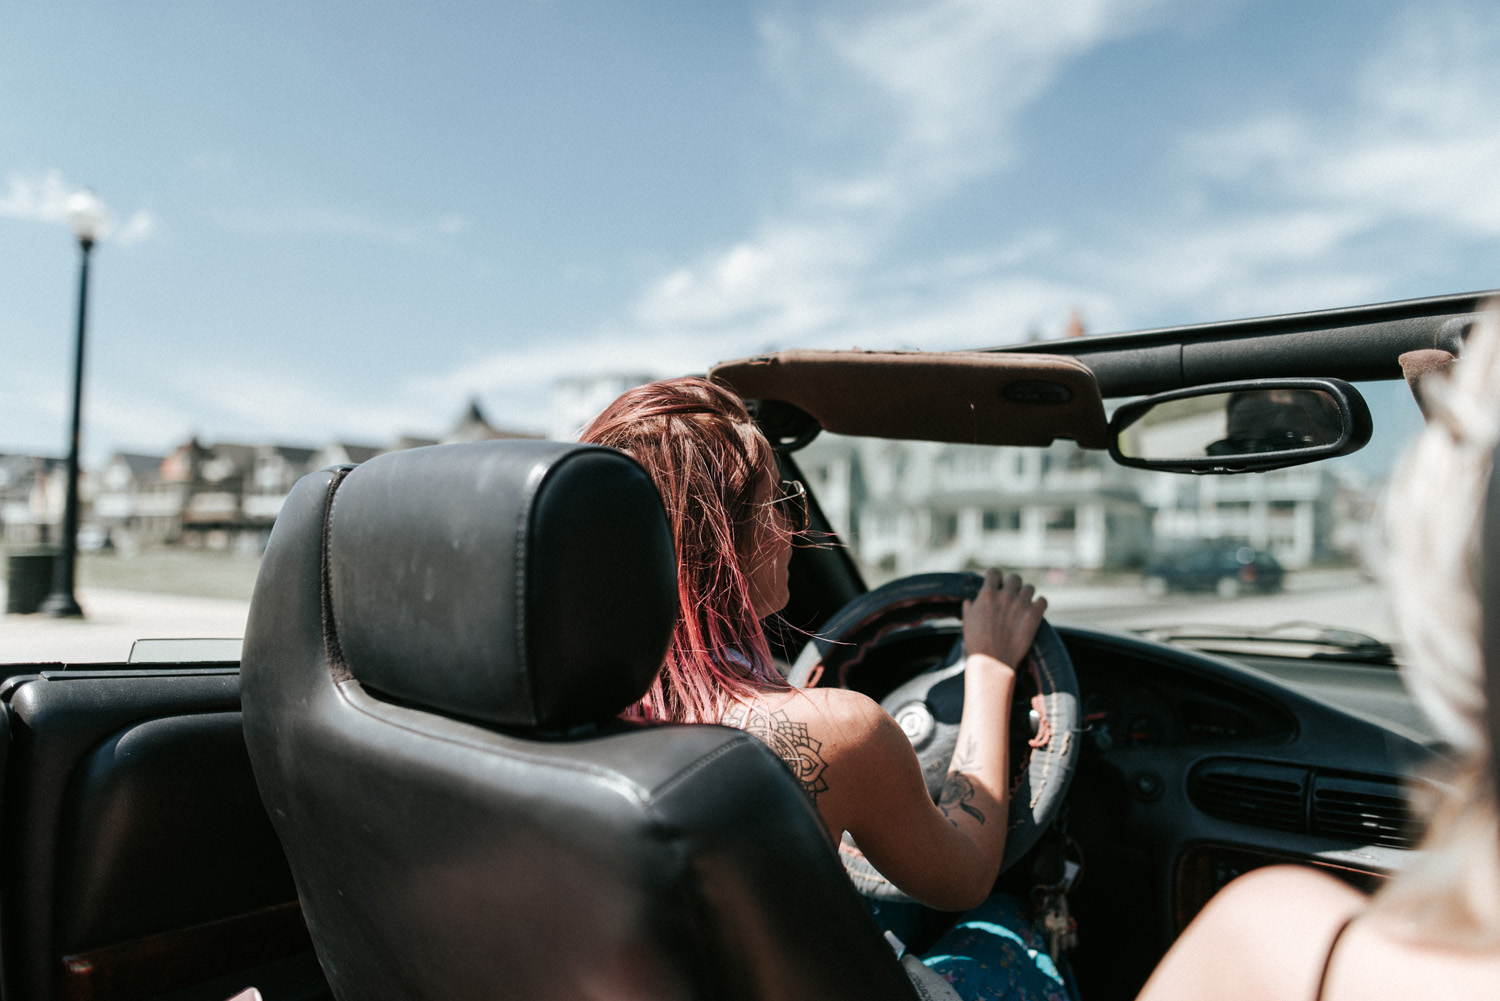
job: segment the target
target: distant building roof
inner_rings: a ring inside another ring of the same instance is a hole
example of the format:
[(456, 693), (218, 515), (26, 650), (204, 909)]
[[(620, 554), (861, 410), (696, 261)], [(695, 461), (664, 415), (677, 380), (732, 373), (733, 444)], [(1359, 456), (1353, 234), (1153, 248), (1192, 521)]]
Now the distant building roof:
[(0, 453), (0, 464), (21, 468), (41, 468), (61, 465), (65, 463), (65, 459), (46, 456), (38, 456), (22, 454), (8, 454)]
[(386, 450), (377, 446), (373, 446), (340, 442), (335, 445), (342, 450), (350, 462), (357, 463), (363, 463)]
[(259, 446), (234, 443), (217, 443), (208, 449), (215, 458), (224, 459), (232, 463), (237, 470), (248, 469), (253, 463)]
[(320, 467), (328, 465), (348, 462), (357, 464), (362, 463), (387, 450), (380, 447), (349, 442), (333, 441), (314, 452), (309, 461)]
[(0, 488), (29, 486), (38, 476), (52, 469), (61, 469), (65, 464), (65, 460), (53, 457), (0, 453)]
[(116, 452), (111, 458), (111, 462), (117, 461), (124, 464), (133, 478), (140, 479), (158, 479), (161, 475), (161, 467), (165, 457), (160, 455), (152, 455), (122, 452)]
[(273, 444), (259, 447), (260, 455), (273, 454), (278, 456), (289, 465), (296, 467), (304, 466), (311, 461), (312, 457), (317, 453), (317, 449), (295, 446), (277, 445)]
[(468, 408), (453, 428), (441, 441), (445, 444), (459, 442), (479, 441), (498, 439), (530, 439), (541, 437), (531, 433), (498, 428), (488, 421), (481, 410), (477, 399), (470, 401)]

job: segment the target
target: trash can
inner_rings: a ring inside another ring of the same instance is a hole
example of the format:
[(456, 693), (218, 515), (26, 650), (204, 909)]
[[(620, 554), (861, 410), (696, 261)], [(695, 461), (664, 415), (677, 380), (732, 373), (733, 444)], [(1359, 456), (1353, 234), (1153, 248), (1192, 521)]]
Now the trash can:
[(24, 550), (12, 550), (8, 557), (6, 613), (11, 614), (28, 614), (37, 612), (51, 590), (55, 561), (58, 555), (56, 549), (49, 547), (37, 547)]

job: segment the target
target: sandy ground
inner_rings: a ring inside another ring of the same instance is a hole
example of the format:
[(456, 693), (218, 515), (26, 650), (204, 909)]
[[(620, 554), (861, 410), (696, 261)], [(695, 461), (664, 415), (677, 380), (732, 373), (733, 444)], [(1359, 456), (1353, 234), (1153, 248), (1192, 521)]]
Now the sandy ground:
[[(56, 662), (79, 663), (126, 660), (135, 639), (167, 637), (220, 638), (243, 636), (249, 607), (248, 601), (217, 598), (192, 597), (81, 586), (75, 594), (86, 615), (83, 620), (55, 619), (39, 615), (0, 615), (0, 663)], [(0, 597), (5, 591), (0, 581)]]

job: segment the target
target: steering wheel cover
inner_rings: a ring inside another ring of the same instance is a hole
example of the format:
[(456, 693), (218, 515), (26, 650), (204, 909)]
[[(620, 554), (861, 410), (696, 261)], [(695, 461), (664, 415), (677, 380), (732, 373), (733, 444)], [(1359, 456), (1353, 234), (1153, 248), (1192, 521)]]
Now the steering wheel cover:
[[(1041, 722), (1039, 732), (1029, 743), (1029, 761), (1019, 775), (1013, 763), (1007, 838), (1002, 871), (1025, 855), (1056, 817), (1065, 798), (1077, 763), (1080, 731), (1078, 684), (1068, 653), (1056, 631), (1043, 620), (1021, 671), (1030, 675), (1037, 691), (1030, 701)], [(976, 594), (984, 578), (972, 573), (933, 573), (899, 579), (862, 595), (835, 614), (802, 651), (787, 677), (797, 687), (812, 687), (820, 683), (847, 687), (851, 673), (869, 652), (895, 637), (920, 629), (952, 631), (961, 623), (962, 602)], [(881, 704), (892, 713), (961, 672), (962, 657), (955, 668), (942, 664), (894, 689)], [(857, 854), (846, 851), (840, 853), (858, 889), (868, 896), (889, 900), (911, 900)], [(952, 754), (952, 740), (936, 739), (921, 743), (917, 752), (931, 791), (934, 781), (940, 786)], [(957, 723), (944, 735), (956, 740)], [(1012, 750), (1018, 745), (1017, 734), (1011, 734)]]

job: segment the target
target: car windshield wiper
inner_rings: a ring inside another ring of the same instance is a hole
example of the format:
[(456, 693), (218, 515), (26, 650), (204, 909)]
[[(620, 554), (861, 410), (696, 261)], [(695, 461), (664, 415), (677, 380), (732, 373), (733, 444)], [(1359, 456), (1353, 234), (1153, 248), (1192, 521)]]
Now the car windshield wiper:
[(1390, 644), (1356, 631), (1303, 621), (1295, 621), (1262, 628), (1229, 625), (1189, 624), (1149, 627), (1133, 630), (1147, 639), (1180, 644), (1207, 651), (1253, 653), (1270, 651), (1315, 659), (1345, 660), (1387, 665), (1395, 665), (1394, 651)]

